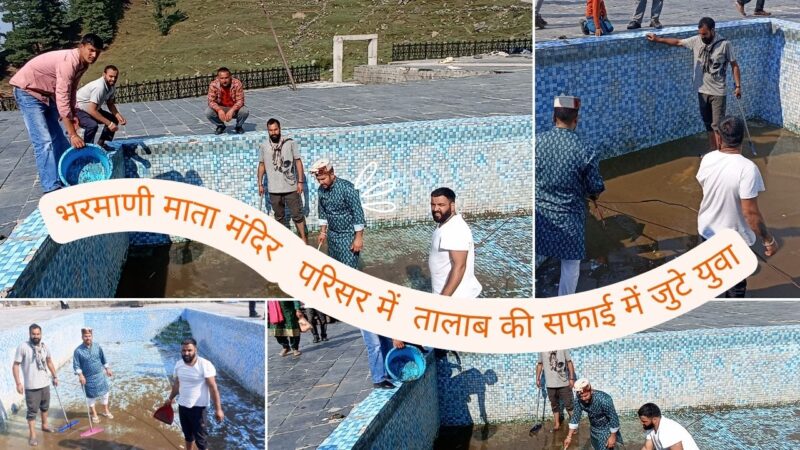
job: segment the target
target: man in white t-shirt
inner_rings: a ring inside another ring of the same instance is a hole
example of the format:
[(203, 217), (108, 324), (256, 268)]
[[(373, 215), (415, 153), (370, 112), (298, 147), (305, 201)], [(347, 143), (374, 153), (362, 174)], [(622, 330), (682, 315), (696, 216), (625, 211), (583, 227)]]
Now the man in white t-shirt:
[[(107, 141), (112, 141), (119, 125), (126, 125), (126, 119), (117, 109), (115, 104), (116, 84), (119, 73), (118, 69), (113, 65), (109, 65), (104, 68), (103, 76), (85, 85), (78, 90), (76, 96), (77, 115), (80, 125), (84, 130), (84, 142), (93, 143), (100, 124), (104, 124), (104, 129), (100, 136), (98, 143), (102, 148)], [(103, 105), (107, 105), (110, 112), (103, 110)]]
[[(49, 349), (42, 341), (42, 331), (40, 325), (32, 324), (29, 328), (29, 340), (20, 344), (15, 354), (12, 370), (17, 392), (24, 395), (27, 409), (26, 417), (28, 424), (30, 446), (37, 446), (38, 442), (36, 436), (35, 425), (37, 413), (41, 412), (42, 423), (41, 429), (48, 434), (53, 432), (48, 423), (48, 414), (50, 399), (50, 392), (49, 387), (51, 380), (54, 386), (58, 386), (58, 379)], [(19, 376), (22, 371), (22, 380)]]
[[(703, 156), (696, 178), (702, 187), (703, 195), (698, 215), (698, 233), (705, 239), (709, 239), (718, 232), (725, 229), (735, 229), (751, 247), (756, 241), (756, 236), (761, 238), (767, 258), (778, 251), (778, 244), (774, 236), (770, 234), (758, 206), (757, 198), (760, 192), (765, 191), (764, 183), (758, 168), (753, 162), (742, 156), (741, 149), (744, 136), (744, 122), (736, 117), (729, 116), (722, 119), (719, 126), (719, 132), (722, 144), (719, 150), (712, 151)], [(725, 298), (744, 298), (746, 290), (746, 279), (726, 292)]]
[(456, 194), (450, 189), (446, 187), (435, 189), (431, 194), (431, 210), (433, 219), (438, 225), (433, 234), (432, 243), (429, 258), (429, 267), (431, 274), (432, 289), (433, 293), (460, 298), (475, 298), (481, 293), (482, 287), (474, 275), (474, 244), (471, 230), (461, 215), (457, 214), (455, 208)]
[(216, 419), (220, 423), (224, 418), (224, 413), (221, 405), (221, 401), (215, 378), (216, 370), (212, 363), (205, 359), (197, 356), (197, 344), (193, 338), (187, 338), (182, 342), (181, 349), (182, 360), (177, 362), (174, 369), (172, 391), (165, 405), (171, 405), (174, 398), (178, 396), (180, 424), (185, 438), (185, 450), (193, 450), (195, 445), (198, 450), (205, 450), (207, 446), (207, 438), (206, 409), (213, 398)]
[(648, 403), (639, 408), (638, 413), (642, 426), (646, 433), (646, 440), (642, 450), (699, 450), (699, 448), (687, 430), (680, 424), (670, 419), (661, 416), (661, 412), (658, 406), (652, 403)]

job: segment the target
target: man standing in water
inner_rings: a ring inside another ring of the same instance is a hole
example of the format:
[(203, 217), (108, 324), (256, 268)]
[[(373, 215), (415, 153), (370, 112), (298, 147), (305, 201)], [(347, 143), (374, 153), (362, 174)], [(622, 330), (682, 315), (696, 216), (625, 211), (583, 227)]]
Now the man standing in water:
[(575, 405), (574, 413), (569, 424), (569, 431), (564, 443), (565, 450), (570, 446), (572, 437), (578, 428), (583, 412), (587, 413), (589, 419), (591, 432), (590, 442), (594, 450), (614, 449), (617, 442), (623, 443), (622, 435), (619, 430), (620, 424), (611, 396), (601, 391), (594, 391), (591, 385), (587, 379), (583, 378), (576, 381), (574, 385), (579, 400)]
[(429, 266), (433, 293), (460, 298), (475, 298), (480, 294), (482, 287), (474, 274), (474, 242), (470, 228), (461, 215), (456, 213), (455, 203), (456, 195), (452, 190), (446, 187), (441, 187), (431, 192), (431, 211), (434, 221), (438, 224), (433, 234), (431, 247), (429, 255)]
[[(41, 410), (42, 431), (49, 433), (54, 431), (48, 424), (48, 415), (50, 396), (49, 386), (51, 374), (53, 385), (58, 386), (58, 378), (49, 350), (42, 341), (42, 331), (40, 325), (32, 324), (29, 328), (29, 341), (24, 342), (17, 348), (12, 369), (17, 392), (24, 395), (27, 409), (26, 418), (28, 423), (29, 437), (29, 446), (38, 446), (35, 428), (36, 414)], [(20, 378), (20, 367), (22, 371), (22, 382)]]
[[(338, 261), (354, 269), (359, 269), (360, 252), (363, 248), (363, 234), (366, 222), (359, 193), (351, 182), (337, 177), (332, 164), (328, 159), (320, 159), (313, 164), (310, 171), (319, 183), (318, 194), (318, 209), (320, 229), (318, 240), (319, 245), (327, 241), (329, 256)], [(392, 389), (396, 386), (389, 381), (385, 369), (385, 359), (392, 346), (399, 348), (404, 347), (404, 343), (362, 329), (361, 332), (367, 351), (373, 387), (379, 389)]]
[(648, 41), (675, 46), (680, 46), (693, 50), (694, 60), (693, 80), (695, 89), (698, 93), (698, 101), (701, 116), (707, 131), (710, 151), (720, 148), (720, 144), (718, 128), (721, 118), (725, 116), (726, 106), (726, 83), (727, 67), (730, 63), (735, 84), (735, 96), (740, 99), (742, 93), (741, 84), (740, 69), (734, 55), (732, 45), (724, 38), (716, 33), (714, 19), (707, 17), (702, 17), (698, 25), (698, 35), (685, 39), (663, 38), (649, 32), (646, 36)]
[(659, 407), (652, 403), (647, 403), (638, 409), (638, 415), (643, 428), (646, 433), (646, 440), (642, 450), (699, 450), (699, 448), (687, 430), (680, 424), (672, 420), (662, 416)]
[(195, 449), (203, 450), (207, 448), (207, 437), (206, 408), (213, 399), (216, 419), (220, 423), (224, 418), (219, 391), (216, 382), (216, 370), (211, 362), (197, 355), (197, 342), (192, 338), (186, 338), (181, 345), (181, 352), (182, 360), (177, 362), (174, 369), (172, 390), (165, 405), (171, 405), (175, 397), (179, 395), (179, 417), (181, 426), (185, 439), (185, 450), (191, 450)]
[[(757, 236), (761, 239), (767, 258), (777, 252), (778, 244), (775, 236), (770, 234), (758, 205), (758, 195), (766, 189), (757, 165), (740, 154), (744, 137), (744, 122), (737, 117), (728, 116), (723, 118), (719, 128), (722, 145), (719, 150), (710, 152), (703, 156), (696, 178), (702, 187), (703, 195), (698, 214), (698, 233), (705, 239), (709, 239), (718, 232), (725, 229), (732, 229), (737, 231), (749, 246), (754, 246)], [(747, 280), (745, 279), (726, 292), (725, 298), (744, 298), (746, 293)]]
[(113, 416), (109, 410), (109, 384), (106, 377), (112, 377), (113, 373), (110, 369), (101, 346), (93, 343), (93, 330), (89, 328), (82, 328), (81, 332), (83, 343), (75, 349), (73, 356), (73, 370), (77, 375), (87, 398), (87, 403), (92, 415), (92, 422), (100, 422), (95, 409), (95, 403), (99, 399), (104, 408), (103, 416), (113, 420)]
[(536, 192), (535, 215), (535, 248), (537, 257), (550, 257), (560, 259), (561, 273), (558, 292), (559, 297), (575, 293), (580, 272), (580, 261), (585, 258), (585, 241), (586, 199), (595, 200), (605, 188), (599, 169), (599, 157), (576, 133), (580, 101), (577, 97), (559, 96), (554, 99), (554, 129), (537, 136), (535, 155), (535, 186)]

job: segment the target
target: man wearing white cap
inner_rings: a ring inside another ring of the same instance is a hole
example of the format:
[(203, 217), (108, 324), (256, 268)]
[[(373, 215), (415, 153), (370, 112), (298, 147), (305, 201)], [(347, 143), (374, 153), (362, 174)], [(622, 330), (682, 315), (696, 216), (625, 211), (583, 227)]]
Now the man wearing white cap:
[(699, 448), (687, 430), (680, 424), (670, 419), (661, 416), (661, 412), (658, 406), (652, 403), (647, 403), (638, 409), (638, 415), (643, 428), (646, 433), (646, 440), (642, 450), (699, 450)]
[(573, 294), (576, 290), (580, 271), (580, 261), (585, 258), (585, 242), (586, 198), (596, 200), (597, 196), (606, 189), (599, 171), (599, 157), (576, 133), (580, 101), (577, 97), (557, 96), (554, 103), (554, 129), (537, 136), (535, 154), (536, 218), (535, 249), (537, 257), (551, 257), (561, 260), (561, 273), (558, 296)]
[[(332, 164), (329, 159), (320, 159), (313, 164), (310, 171), (319, 183), (318, 194), (318, 210), (320, 229), (318, 244), (328, 241), (328, 253), (330, 257), (350, 267), (358, 269), (360, 256), (363, 245), (363, 233), (365, 226), (365, 216), (361, 205), (359, 193), (351, 182), (337, 177)], [(390, 339), (362, 329), (361, 333), (366, 346), (373, 386), (378, 389), (394, 389), (395, 385), (388, 380), (384, 364), (386, 355), (391, 349), (392, 345), (399, 348), (404, 346), (403, 342)]]
[(569, 431), (564, 443), (565, 450), (571, 445), (572, 437), (577, 430), (583, 413), (587, 413), (589, 419), (591, 433), (590, 442), (594, 450), (614, 449), (618, 442), (623, 443), (622, 435), (619, 430), (620, 426), (619, 418), (610, 395), (601, 391), (594, 391), (587, 378), (581, 378), (573, 384), (578, 397), (569, 425)]

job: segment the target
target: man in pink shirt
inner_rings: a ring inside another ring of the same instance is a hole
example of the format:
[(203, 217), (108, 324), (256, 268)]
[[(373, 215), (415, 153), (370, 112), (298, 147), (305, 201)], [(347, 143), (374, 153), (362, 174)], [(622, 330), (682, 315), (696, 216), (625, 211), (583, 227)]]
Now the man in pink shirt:
[[(103, 40), (94, 34), (88, 34), (83, 36), (78, 47), (74, 49), (52, 51), (37, 56), (30, 60), (11, 78), (10, 83), (14, 88), (14, 95), (17, 105), (21, 112), (33, 147), (42, 190), (46, 193), (62, 188), (57, 171), (59, 159), (63, 153), (70, 145), (76, 148), (85, 147), (84, 141), (77, 135), (78, 121), (76, 114), (76, 94), (79, 80), (91, 64), (95, 62), (103, 47)], [(67, 140), (59, 122), (59, 118), (66, 130)]]

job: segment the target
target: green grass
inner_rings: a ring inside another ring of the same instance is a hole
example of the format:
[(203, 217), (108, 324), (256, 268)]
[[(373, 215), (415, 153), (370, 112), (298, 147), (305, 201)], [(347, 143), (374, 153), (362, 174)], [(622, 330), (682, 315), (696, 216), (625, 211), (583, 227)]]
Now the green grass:
[[(437, 42), (518, 37), (532, 35), (532, 5), (516, 0), (279, 0), (266, 2), (281, 45), (290, 65), (299, 65), (314, 62), (326, 69), (332, 65), (332, 37), (337, 34), (379, 34), (379, 65), (390, 61), (392, 43), (413, 42)], [(114, 64), (121, 69), (120, 83), (172, 78), (210, 73), (222, 65), (234, 70), (282, 66), (279, 54), (264, 13), (257, 0), (232, 0), (228, 2), (214, 2), (206, 0), (178, 0), (177, 7), (188, 13), (188, 20), (175, 25), (168, 36), (160, 36), (152, 16), (152, 2), (148, 5), (142, 0), (132, 0), (113, 43), (83, 77), (83, 83), (98, 77), (106, 64)], [(366, 62), (366, 42), (345, 42), (344, 79), (351, 76), (353, 67)], [(473, 24), (485, 22), (486, 27), (478, 32)], [(323, 71), (323, 79), (331, 79), (329, 71)], [(305, 18), (291, 18), (297, 13), (303, 13)]]

